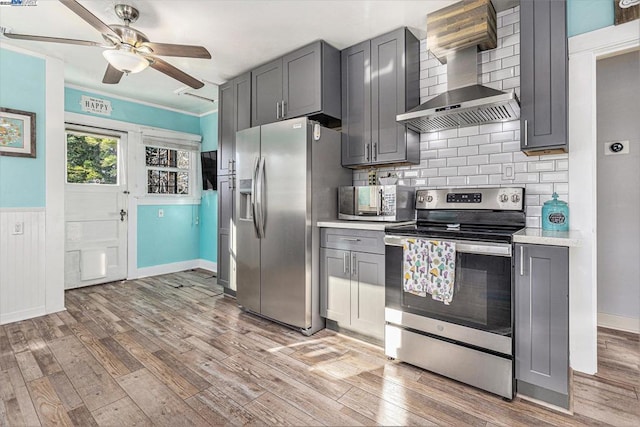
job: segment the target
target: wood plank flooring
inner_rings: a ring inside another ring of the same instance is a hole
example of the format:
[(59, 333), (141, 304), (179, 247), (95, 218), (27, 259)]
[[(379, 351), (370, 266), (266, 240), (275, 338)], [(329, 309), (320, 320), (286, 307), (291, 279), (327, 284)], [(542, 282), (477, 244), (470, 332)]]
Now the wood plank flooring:
[(78, 426), (295, 425), (458, 425), (487, 426), (542, 425), (640, 425), (640, 350), (638, 336), (604, 329), (599, 331), (599, 372), (596, 376), (574, 375), (574, 415), (563, 414), (517, 398), (511, 403), (488, 393), (396, 361), (388, 361), (380, 348), (325, 330), (309, 337), (238, 310), (235, 300), (225, 296), (207, 271), (191, 271), (157, 277), (71, 290), (65, 294), (68, 311), (0, 326), (0, 426), (74, 425)]

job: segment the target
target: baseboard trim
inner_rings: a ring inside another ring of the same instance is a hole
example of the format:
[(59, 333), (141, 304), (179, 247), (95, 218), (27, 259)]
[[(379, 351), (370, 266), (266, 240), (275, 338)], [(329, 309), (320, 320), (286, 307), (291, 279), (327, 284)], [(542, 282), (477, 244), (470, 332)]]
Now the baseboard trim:
[(40, 316), (47, 314), (44, 306), (37, 307), (28, 309), (0, 315), (0, 325), (16, 322)]
[(629, 332), (636, 333), (640, 333), (640, 319), (618, 316), (606, 313), (598, 312), (597, 318), (598, 322), (598, 326)]
[(217, 264), (218, 263), (203, 259), (199, 259), (199, 268), (201, 268), (210, 271), (214, 273), (217, 273)]
[(142, 268), (138, 268), (138, 278), (142, 278), (147, 277), (160, 275), (173, 273), (197, 268), (199, 268), (201, 260), (197, 259), (193, 260), (185, 261), (166, 264)]

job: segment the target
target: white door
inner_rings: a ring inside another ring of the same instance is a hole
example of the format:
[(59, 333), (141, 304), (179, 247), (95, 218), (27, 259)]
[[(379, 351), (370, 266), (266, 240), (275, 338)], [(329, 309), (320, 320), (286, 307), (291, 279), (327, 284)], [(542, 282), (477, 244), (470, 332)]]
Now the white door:
[(91, 128), (67, 126), (66, 134), (65, 241), (65, 289), (68, 289), (125, 279), (127, 272), (127, 204), (128, 196), (126, 176), (126, 134)]

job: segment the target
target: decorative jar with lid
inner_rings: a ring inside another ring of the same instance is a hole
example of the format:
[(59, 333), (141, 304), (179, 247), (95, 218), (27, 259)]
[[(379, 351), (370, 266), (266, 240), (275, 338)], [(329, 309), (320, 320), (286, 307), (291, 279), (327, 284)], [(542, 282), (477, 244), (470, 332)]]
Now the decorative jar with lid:
[(542, 229), (550, 231), (569, 231), (569, 211), (568, 204), (562, 200), (558, 200), (558, 194), (554, 192), (552, 196), (553, 199), (545, 202), (542, 208)]

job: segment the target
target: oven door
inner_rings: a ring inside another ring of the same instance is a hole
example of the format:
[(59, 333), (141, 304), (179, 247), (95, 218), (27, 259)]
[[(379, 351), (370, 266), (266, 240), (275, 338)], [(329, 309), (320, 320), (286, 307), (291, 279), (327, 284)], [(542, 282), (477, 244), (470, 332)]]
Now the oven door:
[[(423, 297), (403, 291), (403, 252), (402, 241), (408, 237), (388, 235), (385, 238), (385, 297), (387, 312), (410, 313), (416, 316), (404, 316), (409, 319), (422, 318), (433, 319), (464, 327), (456, 329), (465, 331), (462, 335), (471, 335), (475, 331), (493, 334), (488, 338), (508, 337), (510, 342), (512, 331), (512, 244), (456, 240), (456, 260), (454, 290), (453, 298), (449, 305), (432, 299), (430, 295)], [(505, 347), (503, 352), (510, 353), (509, 345)], [(435, 330), (443, 330), (440, 326)], [(429, 237), (419, 237), (428, 240)]]

